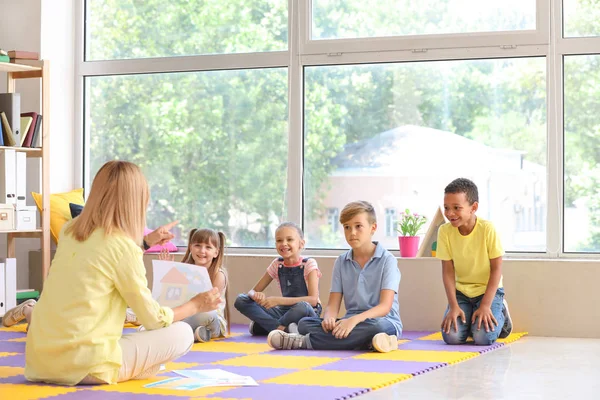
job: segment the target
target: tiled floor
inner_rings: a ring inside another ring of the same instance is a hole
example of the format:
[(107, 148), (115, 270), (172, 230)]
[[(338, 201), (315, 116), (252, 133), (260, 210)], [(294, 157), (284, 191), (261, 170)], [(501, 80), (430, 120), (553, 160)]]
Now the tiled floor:
[(487, 400), (502, 399), (565, 399), (569, 400), (592, 399), (600, 399), (600, 339), (575, 339), (526, 337), (508, 346), (482, 355), (469, 361), (440, 369), (374, 392), (369, 393), (359, 398), (367, 400), (410, 399), (465, 399)]

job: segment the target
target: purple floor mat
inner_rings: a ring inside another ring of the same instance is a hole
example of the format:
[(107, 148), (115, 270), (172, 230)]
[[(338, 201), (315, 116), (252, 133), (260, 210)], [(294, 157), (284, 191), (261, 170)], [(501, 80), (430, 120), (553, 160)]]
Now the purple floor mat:
[[(448, 365), (444, 362), (421, 362), (394, 360), (374, 357), (356, 358), (365, 351), (296, 350), (278, 351), (254, 344), (266, 344), (266, 336), (253, 337), (248, 332), (247, 325), (234, 324), (231, 328), (235, 336), (219, 340), (218, 352), (204, 351), (192, 351), (176, 360), (184, 368), (188, 362), (188, 369), (221, 369), (245, 376), (251, 376), (259, 383), (259, 387), (242, 387), (224, 388), (214, 391), (199, 390), (187, 392), (181, 391), (179, 397), (155, 389), (143, 388), (144, 382), (129, 382), (115, 390), (115, 386), (110, 386), (111, 390), (105, 390), (101, 387), (92, 388), (80, 386), (77, 391), (60, 395), (52, 385), (34, 384), (27, 382), (21, 372), (25, 364), (25, 342), (11, 342), (10, 339), (25, 338), (25, 332), (0, 331), (0, 354), (7, 354), (0, 357), (0, 399), (15, 398), (14, 393), (22, 390), (24, 398), (60, 400), (137, 400), (196, 399), (225, 398), (232, 399), (287, 400), (347, 399), (398, 381), (378, 374), (406, 374), (414, 376)], [(489, 346), (476, 346), (469, 344), (458, 346), (449, 346), (438, 340), (415, 340), (435, 333), (427, 331), (417, 332), (405, 331), (401, 338), (405, 343), (400, 344), (399, 350), (426, 351), (428, 359), (436, 359), (434, 352), (441, 351), (484, 353), (502, 347), (505, 343), (499, 343)], [(159, 375), (160, 379), (176, 376), (174, 372), (164, 372)], [(246, 348), (252, 350), (251, 354), (235, 352)], [(20, 389), (10, 388), (14, 384), (27, 385)], [(374, 386), (354, 388), (349, 387), (352, 383), (358, 386)], [(319, 358), (333, 358), (337, 360), (319, 360)], [(134, 331), (131, 327), (126, 329), (127, 333)], [(315, 385), (317, 381), (324, 386)], [(8, 395), (2, 392), (8, 389)], [(260, 349), (257, 354), (253, 349)], [(272, 378), (277, 383), (269, 382)], [(21, 375), (9, 376), (15, 373)], [(5, 353), (18, 353), (13, 355)], [(230, 363), (239, 365), (226, 365)]]

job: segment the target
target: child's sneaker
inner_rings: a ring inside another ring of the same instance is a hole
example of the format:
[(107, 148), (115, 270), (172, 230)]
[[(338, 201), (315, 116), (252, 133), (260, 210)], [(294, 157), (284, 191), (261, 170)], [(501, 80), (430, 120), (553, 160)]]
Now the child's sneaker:
[(499, 335), (499, 338), (504, 338), (508, 337), (511, 333), (513, 328), (513, 325), (512, 320), (510, 316), (508, 305), (505, 299), (503, 301), (503, 309), (502, 311), (504, 315), (505, 319), (504, 325), (503, 326)]
[(211, 340), (211, 330), (204, 326), (200, 326), (195, 329), (194, 333), (194, 337), (196, 341), (203, 343), (208, 342)]
[(137, 317), (135, 313), (129, 308), (127, 308), (126, 311), (125, 319), (125, 323), (130, 323), (137, 326), (140, 326), (141, 324), (137, 319)]
[(264, 336), (268, 335), (269, 332), (267, 331), (258, 324), (253, 321), (251, 321), (249, 325), (249, 333), (253, 336)]
[(275, 330), (270, 332), (268, 336), (267, 341), (270, 347), (277, 350), (293, 350), (297, 349), (306, 348), (305, 341), (305, 336), (299, 334), (293, 333), (287, 333), (283, 331), (279, 330)]
[(287, 328), (287, 332), (289, 333), (293, 333), (297, 334), (299, 333), (298, 326), (296, 323), (290, 323)]
[(6, 327), (12, 326), (25, 319), (24, 310), (28, 307), (32, 307), (36, 304), (36, 300), (32, 299), (29, 299), (15, 307), (7, 311), (4, 315), (2, 319), (2, 325)]
[(375, 335), (372, 339), (372, 347), (378, 352), (383, 353), (387, 353), (398, 349), (398, 340), (396, 335), (389, 335), (383, 332)]

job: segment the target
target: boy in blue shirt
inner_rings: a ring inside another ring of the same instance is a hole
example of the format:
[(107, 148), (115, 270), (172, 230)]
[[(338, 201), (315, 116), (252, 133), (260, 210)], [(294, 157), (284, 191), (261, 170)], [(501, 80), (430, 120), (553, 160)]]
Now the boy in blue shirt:
[[(303, 318), (298, 325), (299, 333), (287, 333), (279, 330), (271, 332), (268, 337), (268, 343), (272, 348), (280, 350), (299, 349), (332, 350), (348, 350), (372, 348), (379, 352), (389, 352), (398, 348), (397, 338), (402, 334), (402, 325), (399, 314), (398, 293), (400, 274), (395, 257), (380, 244), (371, 240), (377, 228), (375, 212), (373, 206), (364, 200), (346, 204), (340, 215), (340, 222), (343, 226), (346, 240), (351, 247), (349, 251), (339, 256), (334, 265), (331, 289), (329, 299), (323, 318)], [(343, 297), (347, 313), (341, 320), (337, 318)]]
[(490, 345), (498, 339), (508, 336), (513, 328), (504, 295), (502, 280), (502, 261), (503, 249), (494, 226), (488, 221), (478, 218), (475, 214), (478, 208), (478, 190), (476, 185), (468, 179), (460, 178), (451, 182), (445, 189), (444, 204), (445, 216), (450, 222), (439, 227), (436, 257), (442, 261), (443, 281), (448, 301), (448, 306), (441, 325), (443, 339), (448, 344), (464, 344), (471, 335), (476, 345)]

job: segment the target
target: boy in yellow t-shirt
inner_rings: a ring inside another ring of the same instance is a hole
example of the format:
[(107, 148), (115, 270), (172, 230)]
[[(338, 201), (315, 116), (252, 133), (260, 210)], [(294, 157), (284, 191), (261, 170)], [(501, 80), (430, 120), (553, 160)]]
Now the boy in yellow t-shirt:
[(502, 281), (502, 257), (504, 253), (496, 231), (491, 222), (478, 218), (475, 214), (478, 208), (478, 190), (476, 185), (468, 179), (460, 178), (453, 181), (445, 188), (444, 203), (445, 216), (450, 222), (440, 226), (438, 233), (436, 258), (442, 260), (443, 276), (444, 285), (449, 304), (445, 313), (441, 327), (444, 341), (448, 344), (464, 344), (471, 335), (476, 345), (491, 345), (499, 338), (507, 337), (512, 330), (512, 323), (504, 296)]

